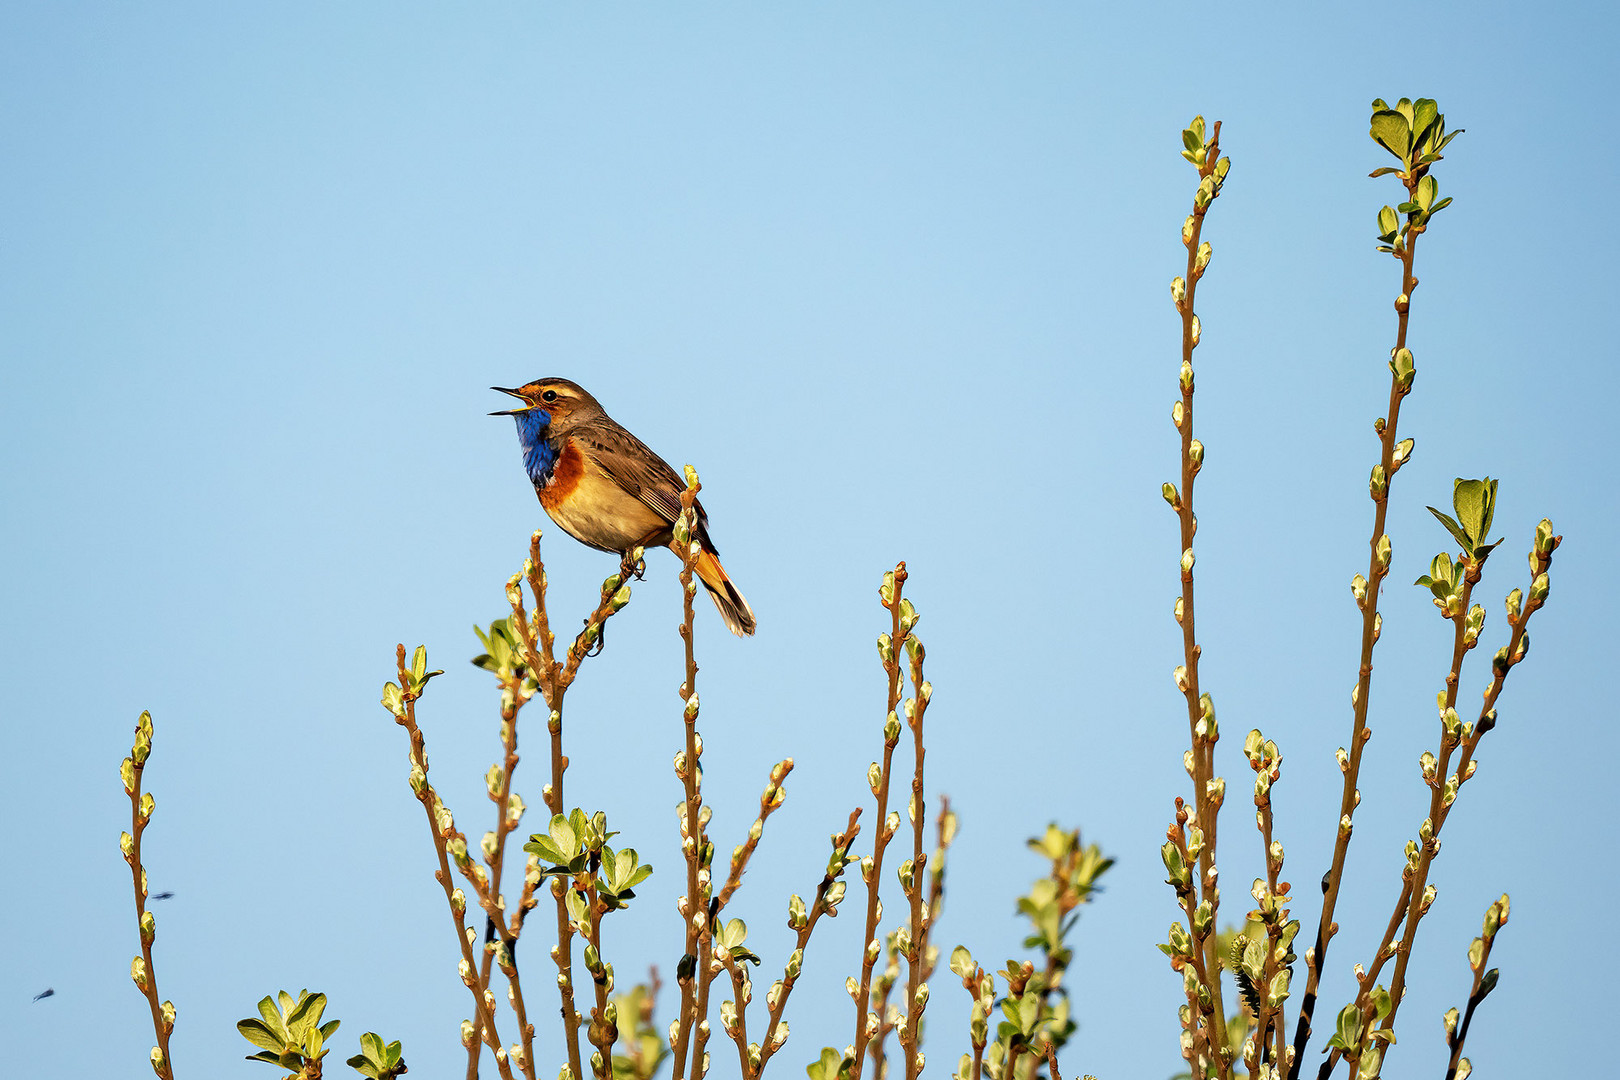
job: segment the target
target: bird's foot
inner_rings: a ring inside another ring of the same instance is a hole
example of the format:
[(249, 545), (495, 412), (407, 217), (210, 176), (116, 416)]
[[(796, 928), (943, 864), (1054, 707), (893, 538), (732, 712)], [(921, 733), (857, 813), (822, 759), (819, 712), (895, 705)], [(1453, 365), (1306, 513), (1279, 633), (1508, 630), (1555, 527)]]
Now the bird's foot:
[[(605, 621), (598, 625), (595, 639), (584, 655), (587, 658), (599, 655), (605, 646)], [(589, 626), (591, 621), (588, 617), (584, 622)]]
[(627, 552), (622, 556), (619, 574), (621, 580), (634, 580), (639, 582), (643, 580), (646, 568), (645, 559), (636, 557), (634, 552)]

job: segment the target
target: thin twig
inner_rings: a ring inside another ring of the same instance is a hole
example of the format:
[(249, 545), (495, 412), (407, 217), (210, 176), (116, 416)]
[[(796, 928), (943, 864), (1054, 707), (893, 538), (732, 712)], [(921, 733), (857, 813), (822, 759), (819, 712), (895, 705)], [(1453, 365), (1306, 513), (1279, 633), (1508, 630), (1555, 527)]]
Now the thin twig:
[(481, 980), (464, 920), (465, 900), (457, 896), (450, 872), (447, 842), (454, 833), (453, 818), (426, 777), (428, 769), (424, 738), (415, 719), (415, 703), (421, 692), (412, 689), (406, 662), (405, 646), (397, 645), (396, 663), (401, 690), (402, 707), (396, 715), (396, 722), (406, 729), (409, 736), (413, 791), (424, 808), (439, 864), (435, 877), (443, 889), (462, 954), (462, 980), (473, 995), (477, 1030), (494, 1054), (502, 1080), (512, 1080), (507, 1053), (500, 1040), (493, 1018), (493, 995), (489, 993), (487, 982)]
[[(520, 820), (510, 814), (513, 774), (519, 762), (517, 731), (518, 714), (533, 692), (525, 688), (527, 669), (519, 668), (512, 679), (502, 681), (501, 732), (504, 756), (495, 785), (488, 792), (497, 807), (497, 819), (492, 850), (484, 855), (490, 871), (488, 894), (493, 901), (485, 907), (489, 930), (498, 932), (510, 961), (522, 926), (516, 919), (511, 925), (505, 921), (501, 888), (507, 839)], [(536, 1080), (533, 1052), (533, 1025), (528, 1022), (514, 960), (503, 966), (511, 991), (510, 997), (519, 1026), (522, 1049), (521, 1068), (527, 1080)], [(486, 943), (480, 965), (480, 978), (488, 986), (497, 948), (495, 941)], [(481, 1041), (475, 1039), (468, 1048), (467, 1080), (477, 1080)]]
[(157, 1045), (152, 1048), (151, 1061), (154, 1070), (161, 1080), (174, 1080), (168, 1041), (174, 1025), (175, 1010), (172, 1002), (159, 1002), (152, 948), (155, 937), (155, 917), (146, 911), (147, 875), (141, 859), (142, 837), (156, 803), (151, 794), (143, 795), (141, 789), (144, 767), (151, 749), (153, 729), (150, 713), (143, 711), (138, 721), (131, 755), (122, 762), (121, 775), (132, 809), (131, 829), (120, 838), (125, 862), (131, 867), (138, 935), (141, 943), (141, 955), (132, 966), (132, 977), (149, 1004)]
[(1509, 897), (1505, 894), (1490, 906), (1485, 917), (1482, 935), (1474, 941), (1470, 948), (1469, 957), (1473, 978), (1470, 993), (1460, 1025), (1451, 1030), (1455, 1022), (1454, 1009), (1447, 1015), (1449, 1056), (1446, 1080), (1454, 1080), (1463, 1060), (1462, 1053), (1475, 1011), (1484, 998), (1494, 989), (1498, 973), (1494, 969), (1486, 970), (1496, 933), (1508, 921)]
[(902, 883), (910, 905), (909, 933), (903, 938), (901, 951), (908, 963), (906, 1018), (898, 1037), (905, 1054), (905, 1073), (907, 1080), (916, 1080), (921, 1071), (920, 1023), (928, 999), (925, 983), (930, 925), (929, 910), (922, 899), (928, 856), (922, 848), (926, 821), (924, 783), (924, 716), (931, 697), (932, 686), (923, 677), (925, 649), (906, 624), (908, 618), (914, 625), (915, 613), (902, 614), (902, 629), (909, 658), (913, 696), (905, 702), (906, 721), (914, 736), (914, 767), (908, 811), (913, 827), (913, 853), (908, 873)]
[(685, 951), (676, 973), (681, 995), (673, 1042), (673, 1080), (683, 1080), (687, 1075), (687, 1056), (697, 1038), (691, 1071), (692, 1080), (697, 1080), (703, 1074), (701, 1025), (707, 1013), (707, 984), (711, 978), (699, 942), (710, 928), (706, 893), (700, 880), (707, 839), (703, 828), (700, 769), (701, 741), (695, 726), (699, 705), (696, 692), (697, 667), (693, 643), (695, 581), (694, 571), (700, 552), (695, 536), (695, 499), (698, 488), (695, 475), (689, 475), (687, 489), (682, 495), (679, 534), (686, 537), (681, 554), (682, 620), (679, 631), (684, 644), (685, 676), (679, 692), (684, 704), (684, 748), (677, 761), (677, 774), (683, 785), (683, 801), (680, 808), (682, 848), (687, 870), (686, 895), (677, 903), (685, 929)]
[[(1186, 279), (1173, 286), (1173, 298), (1182, 320), (1180, 399), (1172, 415), (1181, 437), (1181, 487), (1165, 491), (1180, 522), (1181, 592), (1174, 612), (1183, 632), (1184, 661), (1176, 673), (1176, 682), (1186, 701), (1190, 735), (1190, 771), (1193, 784), (1190, 823), (1202, 833), (1191, 890), (1181, 901), (1192, 933), (1195, 968), (1207, 993), (1208, 1005), (1199, 994), (1189, 995), (1195, 1018), (1194, 1050), (1206, 1044), (1219, 1073), (1226, 1076), (1232, 1056), (1225, 1044), (1225, 1016), (1215, 935), (1218, 900), (1215, 859), (1218, 815), (1223, 788), (1214, 774), (1214, 747), (1219, 737), (1212, 705), (1199, 686), (1200, 647), (1196, 637), (1194, 608), (1193, 543), (1197, 528), (1193, 505), (1194, 482), (1203, 464), (1203, 445), (1193, 437), (1193, 355), (1201, 337), (1201, 325), (1195, 311), (1196, 288), (1209, 263), (1209, 250), (1200, 240), (1206, 213), (1219, 194), (1225, 169), (1219, 168), (1221, 123), (1217, 120), (1198, 164), (1200, 187), (1182, 233), (1187, 255)], [(1201, 903), (1211, 908), (1209, 920), (1195, 920), (1194, 911)], [(1202, 1062), (1192, 1061), (1194, 1075), (1202, 1074)]]
[(882, 1018), (869, 1017), (872, 974), (880, 949), (878, 931), (882, 866), (885, 849), (899, 823), (891, 827), (888, 804), (893, 753), (900, 737), (900, 726), (896, 711), (900, 703), (903, 678), (899, 657), (904, 641), (901, 612), (903, 588), (908, 575), (903, 560), (885, 579), (882, 604), (891, 611), (892, 630), (880, 640), (880, 653), (888, 681), (883, 757), (875, 789), (878, 813), (870, 864), (863, 863), (861, 871), (868, 892), (861, 974), (855, 999), (856, 1029), (853, 1045), (854, 1055), (850, 1075), (857, 1078), (862, 1074), (868, 1043), (875, 1035)]
[[(1385, 531), (1390, 486), (1401, 463), (1396, 460), (1398, 420), (1401, 403), (1413, 384), (1393, 367), (1386, 415), (1375, 426), (1380, 438), (1380, 461), (1369, 489), (1375, 509), (1364, 598), (1360, 603), (1363, 619), (1357, 686), (1353, 695), (1353, 726), (1347, 757), (1341, 760), (1343, 779), (1334, 853), (1324, 880), (1324, 899), (1314, 946), (1306, 952), (1307, 985), (1298, 1015), (1289, 1080), (1296, 1080), (1304, 1058), (1328, 948), (1338, 929), (1333, 917), (1342, 885), (1345, 862), (1353, 830), (1353, 815), (1359, 803), (1358, 783), (1363, 751), (1372, 734), (1367, 724), (1373, 668), (1372, 656), (1382, 628), (1378, 607), (1382, 582), (1389, 572), (1389, 545)], [(1411, 298), (1419, 280), (1413, 274), (1416, 240), (1425, 228), (1409, 221), (1401, 254), (1401, 291), (1395, 304), (1398, 320), (1393, 355), (1406, 348)], [(1416, 170), (1405, 181), (1410, 198), (1420, 178)]]

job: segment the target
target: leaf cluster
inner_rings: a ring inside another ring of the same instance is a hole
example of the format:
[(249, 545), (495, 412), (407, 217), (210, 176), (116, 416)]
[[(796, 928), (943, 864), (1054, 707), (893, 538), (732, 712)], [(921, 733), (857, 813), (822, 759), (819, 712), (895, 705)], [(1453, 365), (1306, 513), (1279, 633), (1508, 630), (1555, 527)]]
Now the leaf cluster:
[(652, 874), (652, 865), (640, 863), (638, 853), (632, 848), (614, 849), (606, 844), (617, 832), (608, 830), (605, 812), (599, 812), (588, 819), (581, 809), (575, 808), (568, 815), (554, 814), (546, 833), (533, 833), (523, 849), (541, 860), (539, 876), (592, 876), (599, 897), (609, 910), (621, 909), (634, 895), (633, 888)]
[(319, 1022), (327, 1002), (325, 994), (301, 990), (296, 1000), (284, 990), (274, 997), (267, 996), (258, 1003), (260, 1017), (243, 1019), (236, 1024), (239, 1032), (252, 1044), (262, 1049), (257, 1053), (247, 1056), (247, 1060), (259, 1060), (287, 1069), (292, 1077), (319, 1076), (319, 1062), (328, 1052), (323, 1045), (341, 1024), (336, 1019), (323, 1025)]
[(408, 1071), (402, 1056), (402, 1043), (397, 1040), (388, 1044), (376, 1033), (367, 1032), (360, 1037), (361, 1053), (347, 1059), (346, 1064), (371, 1080), (390, 1080)]
[(1402, 163), (1401, 169), (1386, 167), (1373, 171), (1372, 177), (1395, 173), (1415, 179), (1432, 164), (1443, 159), (1441, 152), (1463, 129), (1447, 132), (1445, 128), (1445, 116), (1439, 112), (1435, 99), (1420, 98), (1414, 101), (1402, 97), (1393, 108), (1381, 99), (1373, 100), (1369, 133), (1371, 137)]

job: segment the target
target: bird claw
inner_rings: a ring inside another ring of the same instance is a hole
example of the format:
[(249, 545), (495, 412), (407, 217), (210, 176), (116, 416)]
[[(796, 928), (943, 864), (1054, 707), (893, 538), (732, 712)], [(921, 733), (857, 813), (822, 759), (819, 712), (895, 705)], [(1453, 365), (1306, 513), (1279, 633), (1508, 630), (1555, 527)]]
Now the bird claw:
[[(598, 627), (595, 641), (587, 650), (584, 655), (585, 658), (594, 657), (601, 653), (605, 645), (605, 622)], [(589, 626), (590, 620), (588, 617), (584, 622)]]
[(645, 559), (633, 560), (629, 553), (625, 553), (622, 558), (619, 574), (622, 580), (634, 580), (639, 582), (643, 580), (646, 568)]

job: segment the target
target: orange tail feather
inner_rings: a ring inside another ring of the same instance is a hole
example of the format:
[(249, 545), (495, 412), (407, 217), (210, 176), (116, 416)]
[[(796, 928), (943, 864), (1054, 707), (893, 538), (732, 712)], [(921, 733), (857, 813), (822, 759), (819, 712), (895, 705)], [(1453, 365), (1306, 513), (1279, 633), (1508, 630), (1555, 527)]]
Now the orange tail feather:
[(753, 635), (756, 628), (756, 620), (751, 608), (732, 582), (716, 556), (705, 550), (700, 555), (695, 566), (696, 573), (712, 597), (726, 626), (737, 636)]

